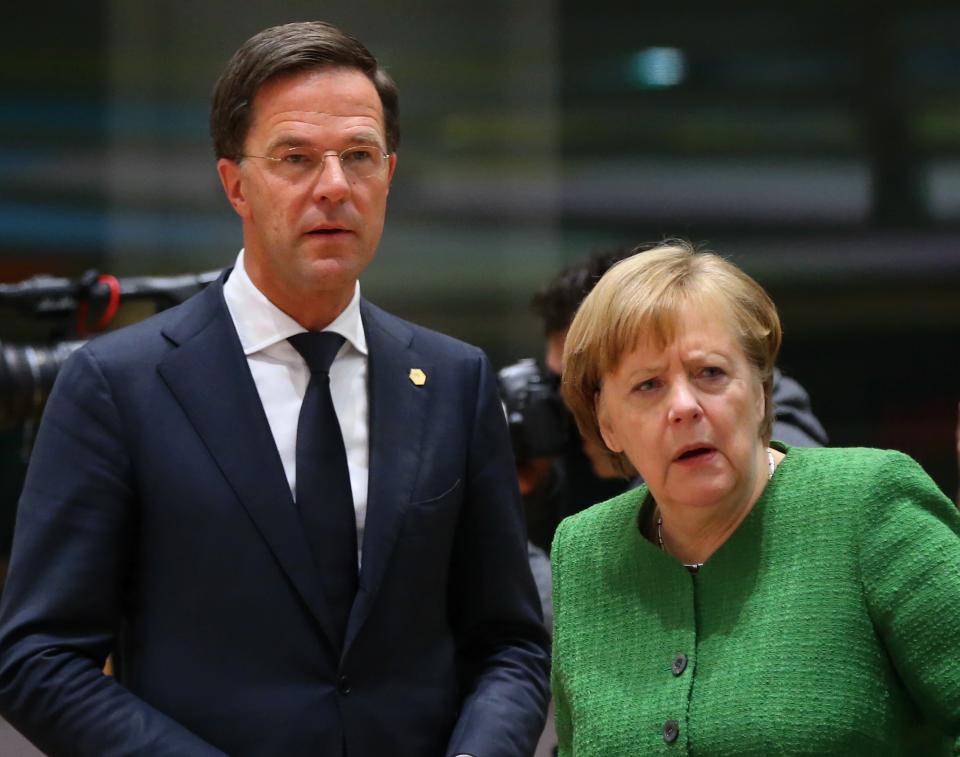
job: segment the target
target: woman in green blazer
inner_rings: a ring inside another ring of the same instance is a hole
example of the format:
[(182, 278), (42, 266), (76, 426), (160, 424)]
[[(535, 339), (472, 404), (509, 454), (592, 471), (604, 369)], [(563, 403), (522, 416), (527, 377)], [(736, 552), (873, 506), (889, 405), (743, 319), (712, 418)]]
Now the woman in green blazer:
[(862, 449), (803, 449), (771, 441), (771, 377), (782, 335), (775, 307), (759, 285), (730, 263), (678, 241), (626, 259), (607, 273), (584, 302), (567, 336), (562, 389), (584, 435), (605, 445), (625, 474), (639, 473), (646, 484), (562, 522), (553, 547), (555, 633), (553, 683), (561, 755), (616, 757), (653, 754), (742, 755), (821, 754), (843, 755), (960, 754), (960, 514), (914, 461), (900, 453)]

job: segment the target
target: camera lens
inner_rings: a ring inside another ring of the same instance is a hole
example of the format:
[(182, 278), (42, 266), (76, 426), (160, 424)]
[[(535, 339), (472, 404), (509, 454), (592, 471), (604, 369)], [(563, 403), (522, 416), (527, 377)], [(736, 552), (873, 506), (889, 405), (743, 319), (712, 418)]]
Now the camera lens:
[(521, 461), (534, 457), (548, 457), (560, 455), (565, 448), (569, 424), (569, 415), (559, 395), (559, 378), (547, 371), (542, 371), (533, 358), (525, 358), (498, 371), (498, 382), (500, 393), (506, 412), (516, 459)]
[(31, 420), (38, 420), (57, 374), (66, 358), (84, 342), (74, 341), (45, 346), (0, 344), (0, 429), (12, 427)]

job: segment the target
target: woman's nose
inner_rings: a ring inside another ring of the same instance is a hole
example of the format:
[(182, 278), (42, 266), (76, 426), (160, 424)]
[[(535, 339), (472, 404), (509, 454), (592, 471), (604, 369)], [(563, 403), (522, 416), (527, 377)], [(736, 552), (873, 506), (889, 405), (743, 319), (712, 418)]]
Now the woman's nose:
[(679, 423), (685, 420), (694, 420), (702, 416), (702, 409), (696, 393), (687, 381), (682, 380), (675, 383), (671, 389), (669, 401), (668, 418), (671, 423)]

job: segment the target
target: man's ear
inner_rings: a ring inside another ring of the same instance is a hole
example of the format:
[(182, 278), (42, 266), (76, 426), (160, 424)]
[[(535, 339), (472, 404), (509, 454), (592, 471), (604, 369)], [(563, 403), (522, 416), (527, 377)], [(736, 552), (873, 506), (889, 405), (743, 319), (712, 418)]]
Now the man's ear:
[(248, 207), (243, 186), (243, 176), (239, 163), (227, 158), (220, 158), (217, 163), (217, 171), (227, 198), (234, 209), (241, 217), (247, 217)]
[(396, 169), (397, 161), (398, 157), (396, 151), (388, 158), (388, 164), (387, 183), (388, 193)]
[(612, 426), (603, 398), (603, 393), (601, 389), (596, 394), (594, 399), (596, 416), (600, 433), (605, 445), (611, 452), (618, 453), (623, 453), (623, 447), (619, 442), (618, 436)]

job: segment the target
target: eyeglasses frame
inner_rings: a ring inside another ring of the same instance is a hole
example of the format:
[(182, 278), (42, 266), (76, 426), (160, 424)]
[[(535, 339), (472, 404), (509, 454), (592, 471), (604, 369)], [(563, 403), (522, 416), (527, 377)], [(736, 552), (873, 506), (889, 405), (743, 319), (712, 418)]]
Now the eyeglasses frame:
[[(289, 147), (287, 153), (297, 150), (308, 150), (319, 153), (320, 161), (320, 167), (317, 177), (322, 176), (326, 163), (326, 157), (337, 157), (343, 170), (343, 155), (361, 149), (366, 149), (378, 152), (384, 159), (381, 166), (376, 172), (366, 175), (355, 177), (365, 179), (380, 175), (388, 164), (393, 154), (384, 152), (379, 146), (362, 144), (349, 147), (339, 152), (332, 150), (321, 151), (317, 148), (306, 146)], [(253, 158), (267, 160), (277, 164), (284, 162), (285, 155), (280, 157), (248, 154), (241, 154), (240, 159)]]

